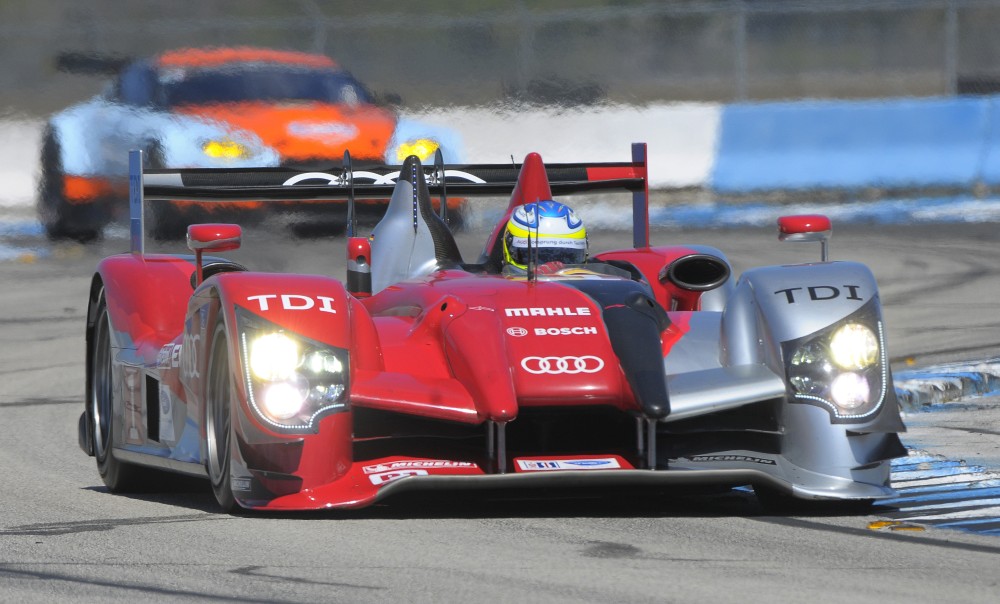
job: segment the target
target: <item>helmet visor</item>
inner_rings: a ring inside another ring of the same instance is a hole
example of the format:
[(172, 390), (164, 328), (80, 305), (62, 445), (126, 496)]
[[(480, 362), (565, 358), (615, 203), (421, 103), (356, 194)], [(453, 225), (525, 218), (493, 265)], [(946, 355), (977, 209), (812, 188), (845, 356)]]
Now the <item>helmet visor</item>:
[[(532, 251), (538, 263), (543, 264), (550, 262), (560, 262), (564, 264), (583, 264), (586, 260), (586, 239), (552, 239), (542, 238), (537, 240), (532, 239)], [(527, 242), (525, 238), (510, 236), (508, 233), (508, 251), (513, 263), (523, 268), (527, 266), (529, 257)]]

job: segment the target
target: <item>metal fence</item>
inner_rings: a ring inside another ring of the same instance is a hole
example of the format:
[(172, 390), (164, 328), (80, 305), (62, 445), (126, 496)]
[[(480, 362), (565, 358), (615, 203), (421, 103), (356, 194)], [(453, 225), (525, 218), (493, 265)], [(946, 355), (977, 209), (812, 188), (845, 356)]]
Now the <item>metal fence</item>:
[(1000, 91), (1000, 37), (994, 33), (1000, 23), (1000, 0), (695, 0), (670, 2), (590, 0), (568, 9), (565, 2), (471, 2), (455, 11), (451, 2), (429, 0), (421, 3), (225, 0), (215, 2), (132, 0), (91, 0), (87, 2), (7, 0), (0, 4), (0, 112), (45, 113), (92, 92), (100, 86), (92, 80), (56, 72), (53, 59), (61, 50), (139, 56), (177, 47), (250, 44), (323, 52), (336, 58), (376, 90), (398, 92), (407, 104), (483, 105), (516, 100), (552, 103), (687, 101), (731, 101), (817, 97), (850, 98), (941, 95)]

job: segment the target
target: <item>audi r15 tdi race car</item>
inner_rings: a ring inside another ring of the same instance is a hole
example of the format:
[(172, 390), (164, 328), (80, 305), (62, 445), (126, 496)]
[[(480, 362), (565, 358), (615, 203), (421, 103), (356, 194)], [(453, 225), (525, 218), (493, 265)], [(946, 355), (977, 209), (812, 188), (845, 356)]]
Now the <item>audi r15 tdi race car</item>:
[[(147, 167), (231, 168), (272, 166), (325, 167), (349, 150), (355, 160), (378, 164), (399, 163), (412, 154), (429, 161), (438, 148), (453, 160), (461, 161), (460, 139), (454, 131), (405, 118), (374, 97), (359, 81), (327, 56), (261, 48), (176, 49), (150, 58), (127, 60), (70, 55), (60, 57), (60, 67), (70, 72), (107, 73), (115, 76), (101, 95), (53, 114), (44, 128), (37, 210), (49, 237), (88, 240), (97, 237), (109, 220), (126, 215), (128, 150), (143, 149)], [(152, 233), (183, 235), (186, 224), (204, 214), (203, 207), (180, 203), (164, 206)], [(343, 214), (343, 209), (311, 205), (308, 210)]]
[[(529, 154), (521, 165), (424, 165), (412, 156), (387, 176), (396, 184), (357, 184), (348, 159), (337, 183), (285, 185), (293, 171), (143, 170), (140, 151), (131, 155), (131, 252), (105, 258), (93, 276), (86, 327), (86, 405), (79, 421), (79, 444), (95, 460), (110, 492), (129, 491), (159, 469), (207, 478), (222, 509), (296, 510), (363, 507), (409, 489), (602, 488), (625, 485), (749, 485), (775, 499), (866, 503), (891, 496), (890, 459), (906, 454), (897, 434), (904, 430), (893, 390), (876, 279), (861, 263), (829, 261), (753, 268), (736, 277), (722, 251), (708, 246), (655, 246), (649, 240), (646, 147), (636, 143), (630, 161), (545, 165), (538, 154)], [(215, 254), (242, 246), (242, 229), (235, 224), (199, 224), (188, 227), (189, 255), (145, 253), (144, 206), (167, 199), (341, 199), (392, 193), (386, 214), (366, 238), (349, 222), (346, 277), (255, 272)], [(576, 264), (538, 264), (539, 239), (528, 221), (524, 270), (505, 267), (505, 226), (513, 213), (563, 194), (613, 190), (630, 191), (635, 224), (631, 246), (604, 251)], [(475, 262), (463, 259), (445, 219), (432, 210), (431, 194), (509, 194), (509, 203)], [(821, 215), (782, 217), (779, 228), (783, 239), (826, 241), (831, 223)]]

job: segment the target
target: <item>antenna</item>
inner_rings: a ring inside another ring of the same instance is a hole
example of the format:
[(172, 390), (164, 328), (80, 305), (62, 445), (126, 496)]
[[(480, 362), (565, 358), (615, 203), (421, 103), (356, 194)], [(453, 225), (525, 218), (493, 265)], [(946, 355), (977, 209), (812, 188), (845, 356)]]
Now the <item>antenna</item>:
[(442, 152), (439, 147), (435, 152), (434, 174), (438, 179), (441, 188), (440, 205), (439, 212), (440, 218), (444, 221), (447, 226), (448, 223), (446, 181), (446, 177)]
[(343, 167), (344, 171), (342, 178), (345, 182), (348, 188), (348, 201), (347, 206), (348, 210), (347, 223), (347, 237), (354, 237), (356, 232), (356, 220), (353, 173), (352, 163), (349, 150), (344, 150)]
[[(528, 258), (527, 267), (527, 281), (534, 282), (537, 278), (537, 240), (539, 220), (538, 207), (538, 201), (534, 202), (534, 222), (529, 221), (528, 226), (527, 249)], [(535, 241), (533, 246), (532, 244), (533, 230)]]
[[(419, 169), (421, 177), (423, 174), (419, 160), (414, 156), (409, 156), (407, 160), (413, 159), (409, 162), (411, 169), (410, 175), (408, 175), (412, 193), (412, 221), (414, 234), (418, 232), (418, 228), (419, 199), (418, 172)], [(401, 172), (400, 178), (404, 177)]]

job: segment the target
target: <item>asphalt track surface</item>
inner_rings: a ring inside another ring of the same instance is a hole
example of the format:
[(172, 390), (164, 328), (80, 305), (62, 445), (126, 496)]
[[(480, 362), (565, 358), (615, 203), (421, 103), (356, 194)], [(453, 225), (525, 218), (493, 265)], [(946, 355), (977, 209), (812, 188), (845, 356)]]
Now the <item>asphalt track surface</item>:
[[(890, 516), (883, 508), (867, 514), (766, 515), (747, 491), (711, 495), (665, 491), (615, 492), (596, 498), (494, 500), (449, 494), (402, 499), (358, 512), (233, 516), (218, 514), (207, 486), (200, 482), (176, 485), (172, 491), (125, 496), (107, 494), (93, 464), (76, 446), (76, 421), (82, 409), (85, 301), (91, 273), (100, 257), (125, 250), (128, 242), (120, 235), (89, 246), (11, 240), (12, 245), (41, 246), (45, 253), (0, 263), (0, 463), (5, 470), (0, 499), (0, 602), (222, 601), (247, 602), (749, 602), (996, 602), (1000, 593), (1000, 538), (920, 525), (894, 531), (876, 523)], [(1000, 290), (993, 225), (893, 227), (835, 226), (831, 257), (862, 261), (871, 266), (881, 286), (891, 356), (896, 367), (917, 367), (943, 361), (993, 356), (1000, 337), (995, 310)], [(242, 250), (227, 255), (257, 270), (343, 274), (343, 239), (294, 240), (282, 229), (250, 229)], [(655, 232), (654, 243), (703, 243), (721, 248), (739, 271), (754, 265), (795, 262), (819, 257), (815, 244), (780, 244), (773, 229)], [(625, 233), (598, 233), (591, 224), (593, 250), (628, 245)], [(482, 237), (462, 236), (461, 245), (468, 259), (476, 255)], [(949, 432), (947, 444), (961, 454), (963, 430)], [(970, 416), (965, 425), (984, 427)]]

